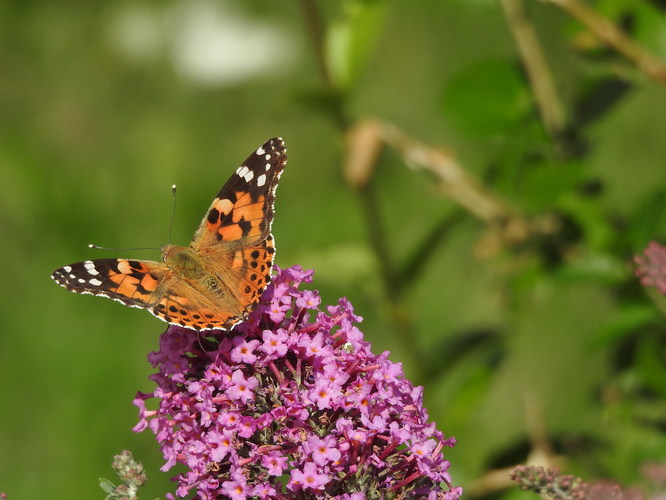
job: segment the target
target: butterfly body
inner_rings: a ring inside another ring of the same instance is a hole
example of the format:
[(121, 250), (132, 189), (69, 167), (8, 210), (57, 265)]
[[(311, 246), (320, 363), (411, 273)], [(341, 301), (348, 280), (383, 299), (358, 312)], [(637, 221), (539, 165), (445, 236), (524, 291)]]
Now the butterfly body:
[(275, 251), (271, 230), (275, 192), (281, 174), (286, 164), (286, 150), (281, 139), (275, 138), (268, 141), (247, 158), (222, 188), (199, 226), (189, 247), (166, 244), (162, 249), (162, 262), (126, 259), (98, 259), (75, 263), (56, 270), (52, 276), (57, 283), (74, 292), (108, 297), (131, 307), (145, 308), (164, 321), (196, 330), (229, 329), (244, 318), (257, 304), (263, 291), (270, 280)]

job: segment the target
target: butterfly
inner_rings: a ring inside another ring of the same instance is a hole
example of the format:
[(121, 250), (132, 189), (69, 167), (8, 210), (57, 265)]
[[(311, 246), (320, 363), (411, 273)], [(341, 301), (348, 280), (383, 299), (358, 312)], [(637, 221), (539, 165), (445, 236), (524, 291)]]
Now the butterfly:
[(275, 254), (275, 247), (271, 229), (274, 213), (275, 191), (287, 161), (286, 150), (282, 138), (274, 138), (267, 141), (247, 158), (223, 186), (198, 227), (189, 247), (166, 245), (161, 249), (163, 262), (127, 259), (98, 259), (75, 263), (56, 269), (51, 276), (57, 283), (73, 292), (107, 297), (128, 306), (145, 309), (164, 321), (194, 330), (231, 329), (254, 309), (271, 278), (271, 271)]

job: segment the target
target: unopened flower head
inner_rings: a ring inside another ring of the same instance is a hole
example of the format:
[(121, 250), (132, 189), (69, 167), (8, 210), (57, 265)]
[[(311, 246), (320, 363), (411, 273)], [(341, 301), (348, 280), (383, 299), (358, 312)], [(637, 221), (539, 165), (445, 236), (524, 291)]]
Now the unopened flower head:
[[(320, 496), (343, 499), (398, 498), (457, 499), (463, 490), (450, 486), (449, 465), (441, 450), (455, 444), (455, 438), (447, 438), (430, 423), (421, 399), (422, 391), (404, 378), (400, 365), (389, 361), (387, 352), (376, 357), (355, 324), (361, 321), (346, 298), (322, 312), (317, 291), (299, 291), (299, 284), (311, 282), (312, 272), (295, 267), (279, 271), (250, 317), (231, 332), (199, 337), (190, 331), (171, 324), (160, 340), (160, 350), (148, 357), (159, 372), (152, 376), (158, 387), (152, 394), (138, 394), (135, 403), (140, 409), (141, 419), (135, 430), (151, 429), (155, 433), (166, 461), (162, 469), (168, 470), (177, 464), (186, 464), (188, 471), (178, 476), (178, 497), (196, 494), (198, 498), (312, 498)], [(148, 410), (146, 400), (157, 399), (158, 409)]]
[(636, 270), (636, 274), (640, 279), (642, 285), (656, 288), (660, 294), (666, 295), (666, 247), (655, 242), (651, 242), (641, 255), (636, 256), (634, 259), (637, 266)]

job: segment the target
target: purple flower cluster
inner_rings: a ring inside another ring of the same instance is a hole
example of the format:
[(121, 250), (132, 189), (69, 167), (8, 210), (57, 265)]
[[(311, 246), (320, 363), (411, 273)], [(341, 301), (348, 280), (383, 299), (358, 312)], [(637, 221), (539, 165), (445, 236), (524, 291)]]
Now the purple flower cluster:
[[(403, 375), (401, 365), (388, 360), (388, 353), (373, 355), (360, 330), (354, 324), (361, 321), (345, 298), (325, 312), (319, 310), (320, 299), (316, 291), (298, 291), (299, 284), (311, 282), (313, 272), (294, 267), (278, 271), (254, 312), (231, 332), (203, 338), (172, 324), (161, 337), (159, 352), (149, 354), (149, 360), (159, 371), (151, 377), (159, 386), (153, 393), (136, 395), (141, 419), (135, 430), (140, 432), (148, 426), (156, 435), (166, 461), (162, 471), (184, 463), (188, 470), (177, 477), (179, 498), (195, 493), (198, 498), (275, 499), (335, 498), (339, 499), (400, 498), (457, 499), (463, 490), (451, 486), (442, 449), (455, 445), (455, 438), (447, 438), (430, 423), (422, 402), (422, 387), (414, 387)], [(146, 400), (157, 399), (158, 409), (148, 410)]]

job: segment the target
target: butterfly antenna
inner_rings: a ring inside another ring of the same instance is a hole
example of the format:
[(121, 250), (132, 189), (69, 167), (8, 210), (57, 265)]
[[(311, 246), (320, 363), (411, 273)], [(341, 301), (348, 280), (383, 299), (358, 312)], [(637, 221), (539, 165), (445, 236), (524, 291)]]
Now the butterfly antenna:
[(92, 249), (106, 250), (115, 251), (125, 251), (148, 250), (161, 250), (156, 247), (137, 247), (123, 248), (119, 248), (105, 247), (97, 245), (91, 243), (87, 246)]
[[(160, 248), (154, 247), (142, 247), (120, 248), (105, 247), (90, 243), (88, 246), (89, 248), (94, 249), (116, 251), (125, 251), (148, 250), (160, 250)], [(172, 187), (173, 202), (172, 207), (172, 211), (169, 228), (168, 237), (169, 245), (171, 242), (171, 237), (174, 219), (175, 218), (176, 198), (176, 187), (175, 183)]]
[(172, 210), (168, 234), (168, 243), (170, 246), (171, 242), (171, 241), (173, 225), (175, 217), (176, 209), (176, 184), (172, 185)]

